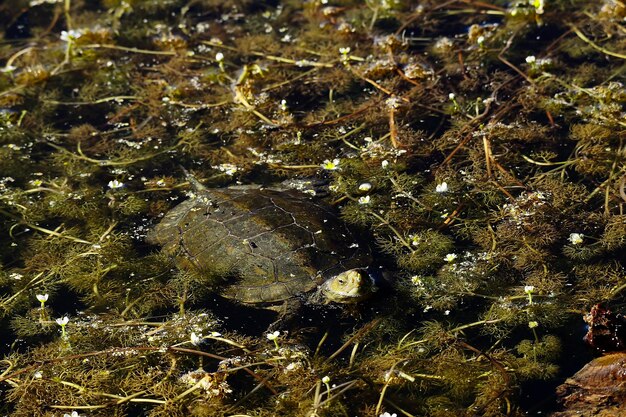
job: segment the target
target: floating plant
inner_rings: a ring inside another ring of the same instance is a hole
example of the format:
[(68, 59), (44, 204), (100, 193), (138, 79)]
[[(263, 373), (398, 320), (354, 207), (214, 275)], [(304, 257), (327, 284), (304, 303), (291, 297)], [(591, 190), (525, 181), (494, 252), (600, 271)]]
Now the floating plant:
[[(361, 1), (139, 0), (128, 1), (12, 0), (0, 5), (0, 324), (4, 336), (0, 366), (0, 411), (7, 416), (385, 416), (520, 416), (555, 409), (545, 394), (564, 381), (571, 358), (561, 353), (564, 344), (577, 351), (582, 313), (601, 302), (623, 305), (626, 282), (623, 254), (626, 243), (626, 186), (624, 53), (624, 4), (614, 0)], [(301, 316), (284, 328), (268, 330), (261, 311), (230, 304), (219, 296), (230, 272), (217, 266), (211, 275), (197, 272), (150, 245), (145, 238), (170, 209), (197, 196), (180, 166), (209, 188), (251, 184), (299, 188), (311, 201), (330, 206), (370, 247), (380, 290), (369, 300), (349, 308), (303, 302)], [(573, 359), (582, 365), (588, 359), (583, 352)]]

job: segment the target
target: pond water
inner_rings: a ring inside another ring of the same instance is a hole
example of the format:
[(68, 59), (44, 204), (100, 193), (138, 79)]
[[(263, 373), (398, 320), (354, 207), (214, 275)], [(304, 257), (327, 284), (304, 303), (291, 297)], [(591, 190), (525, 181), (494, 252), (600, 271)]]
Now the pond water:
[[(587, 330), (582, 316), (600, 302), (623, 312), (626, 184), (624, 53), (626, 7), (617, 0), (440, 1), (366, 0), (253, 1), (249, 0), (7, 0), (0, 5), (0, 320), (1, 331), (0, 410), (6, 416), (516, 416), (604, 412), (601, 404), (561, 404), (556, 388), (596, 355), (582, 340)], [(249, 190), (251, 185), (280, 190), (269, 198), (246, 190), (234, 204), (203, 193), (200, 188)], [(378, 290), (354, 303), (336, 303), (338, 291), (359, 296), (372, 276)], [(354, 267), (364, 274), (356, 282), (324, 281)], [(162, 220), (172, 227), (164, 238), (146, 239)], [(276, 280), (289, 287), (263, 286)]]

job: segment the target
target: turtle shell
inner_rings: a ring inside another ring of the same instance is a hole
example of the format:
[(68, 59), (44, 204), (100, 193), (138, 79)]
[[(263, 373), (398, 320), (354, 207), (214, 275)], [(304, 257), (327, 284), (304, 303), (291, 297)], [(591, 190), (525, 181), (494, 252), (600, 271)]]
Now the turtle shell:
[(220, 289), (223, 296), (244, 303), (276, 303), (312, 290), (325, 280), (346, 270), (367, 267), (372, 259), (367, 245), (360, 244), (353, 233), (337, 216), (333, 209), (296, 190), (279, 190), (255, 187), (232, 187), (228, 188), (198, 190), (195, 197), (174, 207), (148, 235), (148, 242), (161, 245), (166, 253), (175, 256), (180, 267), (227, 278), (226, 282)]
[(563, 407), (563, 411), (552, 414), (553, 417), (577, 417), (584, 416), (607, 417), (626, 417), (626, 352), (618, 352), (596, 358), (587, 364), (573, 376), (567, 379), (564, 383), (556, 389), (559, 401)]

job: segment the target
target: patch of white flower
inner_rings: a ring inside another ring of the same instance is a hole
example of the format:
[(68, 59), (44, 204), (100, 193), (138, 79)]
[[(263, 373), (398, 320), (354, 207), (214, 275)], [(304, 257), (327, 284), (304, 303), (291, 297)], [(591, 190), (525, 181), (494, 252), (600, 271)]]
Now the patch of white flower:
[(117, 180), (111, 180), (113, 181), (109, 181), (108, 185), (109, 189), (116, 190), (114, 189), (119, 189), (123, 187), (124, 187), (124, 183)]
[(455, 261), (457, 259), (458, 255), (454, 253), (448, 253), (444, 258), (445, 261), (450, 263)]
[(69, 42), (77, 39), (81, 37), (82, 36), (82, 32), (77, 30), (70, 30), (68, 31), (62, 31), (61, 34), (60, 39), (65, 42)]
[(197, 346), (202, 342), (203, 338), (201, 334), (199, 334), (199, 335), (194, 332), (192, 332), (190, 336), (190, 342), (195, 346)]
[(582, 243), (583, 243), (583, 239), (584, 235), (580, 233), (571, 233), (569, 236), (568, 240), (570, 241), (572, 245), (578, 245)]
[(372, 188), (372, 184), (367, 182), (363, 183), (361, 183), (358, 188), (359, 191), (366, 192), (371, 190)]
[(268, 340), (273, 341), (277, 339), (280, 335), (280, 331), (275, 331), (271, 333), (268, 333), (266, 336)]
[(64, 326), (69, 322), (69, 317), (67, 316), (65, 316), (61, 318), (57, 318), (56, 321), (57, 324), (63, 327)]
[(441, 182), (441, 183), (436, 185), (435, 191), (438, 193), (444, 193), (448, 192), (448, 184), (445, 182)]
[(325, 160), (321, 166), (323, 170), (332, 171), (339, 170), (340, 168), (340, 159), (336, 158), (331, 161), (332, 160)]

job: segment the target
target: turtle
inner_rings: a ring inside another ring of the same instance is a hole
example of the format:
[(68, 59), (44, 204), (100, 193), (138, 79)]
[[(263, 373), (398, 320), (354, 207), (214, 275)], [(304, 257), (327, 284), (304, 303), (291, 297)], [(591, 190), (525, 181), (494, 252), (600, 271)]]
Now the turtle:
[(603, 355), (592, 360), (557, 388), (556, 392), (558, 400), (562, 407), (562, 411), (554, 413), (553, 417), (593, 416), (602, 417), (626, 417), (626, 317), (621, 313), (612, 311), (605, 305), (596, 303), (583, 318), (589, 328), (583, 340), (596, 352)]
[(552, 414), (553, 417), (595, 416), (600, 417), (626, 417), (626, 352), (614, 352), (594, 359), (557, 388), (557, 395), (563, 410)]
[(362, 243), (355, 232), (342, 221), (332, 207), (299, 190), (282, 187), (266, 187), (256, 184), (216, 188), (208, 188), (199, 183), (192, 175), (186, 174), (193, 188), (191, 197), (171, 209), (148, 234), (147, 241), (162, 247), (162, 251), (172, 257), (179, 268), (214, 277), (221, 276), (215, 287), (222, 296), (238, 303), (280, 311), (280, 307), (297, 300), (296, 306), (304, 300), (317, 303), (355, 303), (370, 297), (377, 288), (372, 275), (367, 271), (373, 259), (368, 245)]

